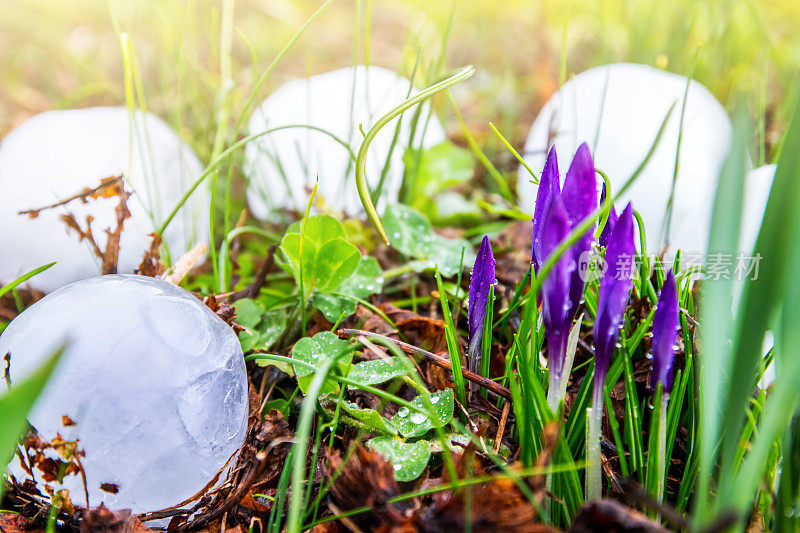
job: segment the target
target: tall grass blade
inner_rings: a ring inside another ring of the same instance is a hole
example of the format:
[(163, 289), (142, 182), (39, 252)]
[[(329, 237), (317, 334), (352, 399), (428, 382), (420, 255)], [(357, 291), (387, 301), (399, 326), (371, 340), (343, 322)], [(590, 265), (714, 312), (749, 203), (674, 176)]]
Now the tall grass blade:
[[(5, 466), (13, 456), (13, 450), (19, 438), (27, 427), (27, 416), (50, 377), (66, 347), (62, 346), (33, 374), (18, 384), (12, 384), (8, 391), (0, 397), (0, 459)], [(0, 500), (4, 491), (4, 484), (0, 479)]]

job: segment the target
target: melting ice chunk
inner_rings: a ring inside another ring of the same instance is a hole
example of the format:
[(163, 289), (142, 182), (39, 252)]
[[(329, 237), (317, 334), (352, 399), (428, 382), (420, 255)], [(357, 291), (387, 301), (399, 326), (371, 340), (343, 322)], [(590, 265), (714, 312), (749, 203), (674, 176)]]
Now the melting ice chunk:
[[(60, 217), (67, 212), (73, 213), (80, 224), (85, 224), (86, 215), (94, 216), (93, 233), (100, 247), (105, 249), (106, 237), (104, 228), (115, 227), (117, 198), (100, 198), (83, 205), (78, 199), (63, 207), (41, 211), (37, 218), (32, 219), (16, 212), (46, 206), (75, 195), (84, 189), (96, 187), (102, 178), (122, 174), (133, 193), (127, 203), (132, 217), (126, 221), (122, 236), (118, 271), (130, 273), (139, 263), (150, 242), (148, 235), (158, 227), (201, 173), (203, 168), (196, 156), (171, 127), (155, 115), (138, 112), (132, 117), (125, 107), (98, 107), (85, 109), (50, 111), (34, 116), (6, 136), (0, 144), (0, 228), (0, 247), (3, 251), (3, 259), (0, 263), (0, 283), (6, 283), (34, 268), (53, 261), (58, 263), (31, 281), (32, 285), (48, 292), (73, 282), (100, 274), (99, 262), (84, 241), (80, 242), (74, 232), (67, 236), (67, 229)], [(179, 212), (164, 235), (171, 254), (177, 257), (197, 242), (206, 242), (208, 233), (208, 195), (201, 185)]]
[[(565, 168), (580, 143), (587, 142), (592, 152), (596, 167), (607, 174), (615, 194), (644, 160), (671, 106), (673, 110), (657, 148), (641, 175), (617, 205), (618, 210), (629, 200), (642, 215), (647, 233), (649, 251), (659, 253), (663, 244), (663, 223), (673, 179), (682, 108), (687, 81), (685, 77), (642, 65), (621, 63), (592, 68), (575, 76), (550, 98), (535, 120), (525, 144), (525, 157), (534, 171), (541, 172), (550, 143), (555, 144), (561, 165)], [(706, 251), (711, 212), (718, 175), (731, 143), (732, 127), (725, 110), (709, 91), (698, 82), (692, 81), (689, 86), (684, 118), (673, 212), (670, 225), (670, 249), (702, 254)], [(530, 182), (530, 176), (523, 167), (518, 176), (521, 207), (532, 213), (537, 187)]]
[[(201, 490), (244, 443), (248, 416), (247, 381), (240, 343), (231, 328), (188, 292), (165, 281), (139, 276), (110, 275), (84, 280), (55, 291), (20, 314), (0, 336), (0, 353), (10, 353), (10, 377), (13, 383), (34, 372), (65, 339), (70, 343), (52, 378), (28, 418), (43, 438), (50, 440), (59, 432), (67, 440), (79, 439), (79, 447), (86, 451), (83, 460), (91, 507), (103, 502), (111, 509), (131, 508), (134, 512), (152, 511), (175, 505)], [(74, 503), (85, 506), (80, 476), (68, 476), (64, 481)], [(8, 469), (20, 480), (26, 478), (15, 457)], [(100, 485), (106, 483), (120, 486), (117, 495), (101, 491)], [(77, 425), (64, 428), (61, 415), (68, 415)]]
[[(287, 208), (304, 211), (308, 198), (307, 192), (319, 175), (318, 195), (330, 206), (355, 216), (363, 212), (354, 181), (354, 162), (345, 144), (356, 154), (364, 137), (358, 126), (366, 131), (381, 117), (415, 93), (408, 79), (382, 67), (358, 65), (288, 82), (271, 94), (254, 112), (249, 122), (249, 135), (255, 135), (274, 128), (291, 127), (266, 134), (249, 143), (245, 150), (245, 172), (250, 181), (247, 192), (248, 203), (254, 215), (264, 220), (274, 209)], [(382, 198), (376, 203), (379, 211), (397, 199), (404, 173), (403, 157), (410, 140), (412, 119), (417, 108), (411, 108), (403, 114), (399, 134), (392, 148), (398, 118), (391, 121), (377, 134), (367, 153), (366, 178), (370, 189), (378, 186), (388, 157), (390, 163), (382, 188)], [(445, 140), (444, 128), (424, 104), (414, 134), (413, 148), (434, 146)], [(311, 126), (318, 129), (300, 128), (295, 125)]]

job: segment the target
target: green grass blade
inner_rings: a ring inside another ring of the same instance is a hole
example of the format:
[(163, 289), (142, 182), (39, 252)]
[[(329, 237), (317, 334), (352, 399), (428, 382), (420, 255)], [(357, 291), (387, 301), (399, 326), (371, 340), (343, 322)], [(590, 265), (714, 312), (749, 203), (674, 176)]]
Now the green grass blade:
[(52, 261), (51, 263), (41, 266), (23, 275), (6, 285), (0, 287), (0, 297), (1, 297), (18, 286), (31, 278), (36, 275), (48, 269), (57, 263)]
[[(65, 348), (62, 346), (33, 374), (18, 384), (12, 385), (4, 395), (0, 396), (0, 453), (4, 454), (0, 458), (4, 466), (13, 456), (13, 450), (19, 438), (27, 427), (27, 416), (50, 377)], [(0, 479), (0, 500), (5, 486)]]
[(455, 327), (447, 300), (446, 291), (440, 274), (436, 269), (435, 274), (445, 324), (446, 340), (454, 378), (456, 396), (459, 402), (466, 406), (467, 405), (466, 386), (462, 371), (462, 360), (458, 344)]
[[(696, 512), (695, 519), (702, 523), (708, 520), (711, 512), (709, 498), (712, 474), (715, 462), (715, 449), (721, 428), (725, 427), (722, 422), (724, 414), (720, 411), (727, 396), (727, 390), (734, 390), (747, 395), (746, 385), (736, 389), (732, 386), (736, 381), (724, 382), (732, 363), (728, 352), (731, 335), (731, 304), (733, 281), (729, 279), (707, 280), (703, 302), (704, 322), (700, 332), (700, 341), (702, 348), (698, 390), (700, 406), (700, 458), (695, 505)], [(731, 153), (724, 165), (720, 177), (713, 210), (708, 249), (715, 251), (733, 251), (737, 249), (739, 239), (746, 147), (749, 131), (745, 118), (741, 116), (737, 120)], [(733, 436), (728, 429), (728, 437), (738, 442), (738, 435)], [(744, 404), (739, 412), (743, 413)]]
[(472, 76), (475, 71), (474, 67), (467, 66), (451, 76), (431, 86), (405, 101), (382, 117), (374, 124), (366, 134), (357, 155), (355, 170), (357, 188), (360, 199), (370, 221), (378, 232), (384, 242), (389, 246), (390, 242), (370, 197), (365, 174), (367, 151), (372, 141), (381, 129), (394, 118), (410, 108), (435, 94)]

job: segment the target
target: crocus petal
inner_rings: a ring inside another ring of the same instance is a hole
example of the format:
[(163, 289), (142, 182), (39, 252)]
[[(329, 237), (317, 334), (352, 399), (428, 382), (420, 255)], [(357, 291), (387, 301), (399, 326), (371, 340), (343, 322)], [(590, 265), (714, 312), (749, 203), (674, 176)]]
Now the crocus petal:
[(652, 333), (653, 337), (653, 366), (651, 382), (654, 386), (661, 382), (665, 394), (670, 392), (673, 378), (672, 370), (678, 327), (678, 300), (676, 283), (673, 273), (670, 269), (662, 287), (654, 317)]
[[(599, 238), (599, 245), (603, 247), (607, 247), (610, 234), (619, 217), (613, 204), (612, 204), (606, 223)], [(604, 182), (601, 194), (600, 201), (601, 206), (605, 202), (606, 196), (606, 188)]]
[[(569, 218), (570, 229), (574, 229), (588, 216), (597, 209), (597, 182), (591, 154), (587, 145), (583, 142), (576, 152), (566, 176), (562, 192), (562, 196)], [(570, 316), (574, 316), (582, 300), (585, 284), (585, 276), (595, 232), (594, 225), (571, 249), (571, 253), (574, 263), (570, 278)]]
[[(552, 270), (542, 283), (541, 291), (542, 301), (542, 317), (548, 342), (549, 362), (550, 370), (559, 379), (563, 367), (566, 348), (572, 318), (569, 314), (569, 276), (572, 259), (569, 253), (565, 253), (556, 263)], [(542, 252), (545, 259), (556, 250), (558, 246), (569, 233), (568, 215), (560, 196), (555, 196), (544, 219), (542, 238)]]
[(543, 262), (545, 256), (542, 252), (542, 244), (541, 239), (544, 226), (544, 220), (548, 212), (553, 198), (560, 195), (560, 187), (557, 157), (554, 145), (550, 150), (540, 178), (533, 218), (532, 221), (532, 254), (531, 261), (534, 268), (534, 272), (538, 272)]
[(606, 268), (600, 283), (597, 311), (594, 327), (595, 355), (595, 393), (602, 388), (609, 366), (611, 357), (619, 336), (619, 330), (624, 314), (635, 271), (635, 253), (633, 212), (630, 202), (621, 215), (610, 235), (605, 258)]
[(495, 267), (496, 263), (488, 236), (484, 235), (476, 259), (472, 273), (468, 298), (468, 324), (469, 346), (468, 358), (470, 370), (479, 367), (481, 342), (490, 287), (495, 283)]

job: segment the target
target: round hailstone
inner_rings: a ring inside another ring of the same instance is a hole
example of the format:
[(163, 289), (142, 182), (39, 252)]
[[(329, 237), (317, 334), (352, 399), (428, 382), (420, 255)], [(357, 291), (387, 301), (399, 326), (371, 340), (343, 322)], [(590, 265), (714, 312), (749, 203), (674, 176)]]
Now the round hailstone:
[[(283, 208), (305, 211), (309, 192), (319, 176), (318, 197), (334, 208), (356, 217), (364, 212), (354, 182), (354, 162), (347, 149), (329, 133), (348, 145), (356, 155), (363, 139), (359, 124), (366, 131), (380, 118), (415, 93), (408, 79), (382, 67), (361, 65), (341, 69), (286, 83), (267, 98), (253, 114), (249, 123), (249, 135), (285, 126), (304, 125), (324, 130), (294, 127), (269, 133), (249, 143), (246, 148), (244, 169), (249, 181), (247, 196), (249, 207), (256, 217), (266, 219), (273, 210)], [(408, 146), (415, 108), (403, 113), (399, 134), (394, 142), (397, 119), (390, 122), (377, 134), (367, 153), (366, 178), (370, 189), (378, 186), (388, 157), (390, 163), (377, 206), (378, 211), (397, 199), (404, 173), (403, 156)], [(416, 127), (413, 147), (430, 147), (445, 141), (445, 132), (437, 118), (424, 106)]]
[[(111, 509), (129, 508), (136, 513), (162, 509), (179, 503), (199, 492), (243, 445), (248, 415), (247, 380), (241, 346), (232, 329), (187, 291), (160, 279), (129, 275), (108, 275), (77, 282), (52, 293), (20, 314), (0, 336), (0, 353), (10, 353), (10, 378), (14, 384), (34, 372), (65, 339), (69, 345), (28, 419), (42, 437), (49, 440), (59, 433), (67, 440), (79, 439), (91, 507), (104, 503)], [(76, 505), (85, 505), (80, 476), (67, 476), (64, 485)], [(16, 457), (8, 467), (18, 480), (26, 478)], [(117, 495), (102, 491), (100, 485), (107, 483), (119, 486)], [(66, 415), (77, 424), (64, 428), (61, 415)]]
[[(3, 197), (0, 207), (0, 247), (3, 251), (3, 259), (0, 263), (0, 283), (7, 283), (28, 271), (54, 260), (58, 263), (32, 280), (31, 285), (48, 292), (75, 281), (98, 275), (101, 264), (85, 242), (79, 242), (76, 232), (69, 231), (60, 217), (69, 211), (85, 229), (86, 215), (95, 217), (92, 225), (94, 237), (100, 247), (104, 250), (107, 238), (104, 229), (116, 227), (116, 197), (91, 200), (86, 204), (77, 199), (65, 206), (41, 211), (35, 220), (16, 212), (49, 205), (74, 195), (86, 188), (96, 187), (103, 178), (123, 174), (127, 182), (126, 189), (134, 192), (127, 202), (131, 217), (124, 223), (117, 272), (130, 273), (138, 266), (150, 242), (149, 234), (155, 231), (204, 169), (193, 152), (163, 120), (151, 114), (136, 113), (134, 128), (128, 109), (123, 107), (98, 107), (77, 110), (51, 111), (34, 116), (7, 135), (0, 144), (0, 187)], [(176, 258), (197, 242), (206, 242), (208, 231), (208, 196), (201, 186), (174, 219), (164, 235), (172, 257)]]
[[(630, 200), (644, 219), (649, 252), (660, 252), (664, 242), (663, 224), (674, 173), (682, 106), (687, 82), (686, 77), (642, 65), (621, 63), (592, 68), (573, 77), (547, 102), (535, 120), (525, 144), (525, 157), (533, 170), (540, 173), (550, 144), (555, 144), (562, 174), (566, 171), (573, 154), (581, 143), (586, 142), (592, 151), (596, 167), (608, 174), (614, 192), (619, 190), (646, 157), (671, 106), (675, 105), (658, 146), (638, 179), (618, 203), (618, 209)], [(724, 109), (708, 90), (696, 81), (691, 81), (688, 91), (680, 150), (678, 173), (669, 235), (670, 251), (681, 249), (688, 253), (704, 253), (707, 245), (710, 218), (718, 175), (731, 143), (732, 126)], [(527, 171), (522, 167), (517, 175), (521, 208), (532, 213), (537, 191)]]

